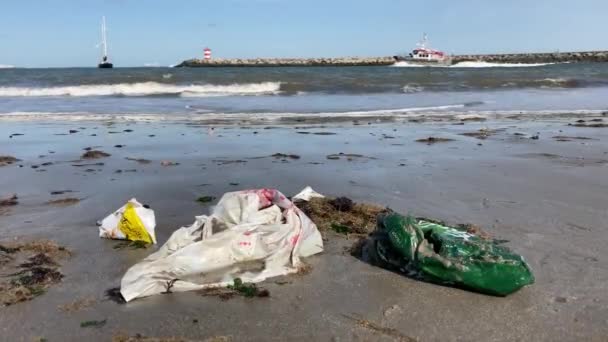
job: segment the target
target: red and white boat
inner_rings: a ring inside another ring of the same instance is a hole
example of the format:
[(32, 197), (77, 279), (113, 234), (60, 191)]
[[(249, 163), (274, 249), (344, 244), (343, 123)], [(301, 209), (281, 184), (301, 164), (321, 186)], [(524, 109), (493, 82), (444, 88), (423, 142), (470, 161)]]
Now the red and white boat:
[(414, 64), (427, 65), (452, 65), (452, 58), (445, 53), (441, 51), (430, 48), (427, 35), (423, 34), (422, 40), (418, 43), (416, 48), (408, 55), (400, 55), (394, 56), (395, 60)]

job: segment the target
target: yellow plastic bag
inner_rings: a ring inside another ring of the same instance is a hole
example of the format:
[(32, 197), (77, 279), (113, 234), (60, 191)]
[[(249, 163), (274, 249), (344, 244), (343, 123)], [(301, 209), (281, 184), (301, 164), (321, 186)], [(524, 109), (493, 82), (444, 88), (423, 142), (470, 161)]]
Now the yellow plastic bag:
[(146, 229), (143, 223), (140, 219), (132, 203), (128, 203), (123, 214), (122, 218), (118, 224), (118, 228), (125, 236), (125, 240), (136, 241), (141, 241), (152, 244), (152, 239)]
[(154, 211), (145, 207), (135, 199), (131, 199), (128, 203), (102, 220), (100, 224), (100, 238), (121, 239), (133, 241), (141, 241), (147, 243), (156, 243), (155, 232), (155, 220)]

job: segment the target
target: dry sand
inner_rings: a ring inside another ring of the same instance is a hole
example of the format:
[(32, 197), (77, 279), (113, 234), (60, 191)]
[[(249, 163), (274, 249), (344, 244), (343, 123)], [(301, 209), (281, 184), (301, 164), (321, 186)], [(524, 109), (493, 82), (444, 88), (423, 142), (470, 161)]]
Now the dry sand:
[[(307, 135), (294, 126), (262, 127), (217, 126), (212, 135), (206, 126), (161, 123), (3, 122), (0, 128), (0, 154), (21, 160), (0, 168), (0, 197), (18, 194), (18, 205), (0, 207), (0, 241), (22, 238), (54, 240), (72, 250), (73, 256), (61, 264), (62, 281), (31, 301), (0, 308), (1, 341), (31, 341), (38, 337), (51, 341), (83, 340), (100, 341), (167, 337), (175, 340), (262, 341), (374, 341), (379, 340), (464, 341), (608, 341), (608, 196), (608, 128), (567, 126), (574, 120), (549, 119), (526, 122), (514, 120), (454, 123), (342, 124), (325, 127), (306, 127)], [(308, 185), (325, 194), (388, 206), (396, 211), (458, 223), (473, 223), (496, 237), (509, 240), (508, 246), (525, 257), (534, 271), (537, 283), (503, 299), (421, 282), (369, 265), (350, 256), (346, 250), (355, 240), (328, 231), (325, 253), (306, 259), (312, 270), (306, 274), (269, 280), (259, 285), (270, 291), (270, 298), (233, 298), (228, 300), (192, 293), (160, 295), (120, 305), (103, 297), (106, 290), (118, 286), (121, 277), (129, 267), (151, 253), (152, 249), (112, 248), (119, 242), (99, 239), (95, 222), (134, 197), (156, 210), (158, 240), (162, 244), (175, 229), (192, 223), (195, 215), (206, 213), (212, 203), (195, 202), (201, 196), (220, 197), (224, 192), (247, 188), (274, 187), (289, 195)], [(88, 146), (112, 155), (98, 160), (79, 160)], [(415, 142), (430, 136), (454, 140), (430, 145)], [(78, 198), (67, 206), (47, 205), (64, 198)], [(81, 321), (106, 321), (98, 326), (80, 327)], [(277, 154), (296, 155), (301, 158), (263, 157)], [(491, 132), (479, 139), (480, 128)], [(79, 131), (69, 135), (57, 135), (72, 129)], [(8, 139), (14, 131), (26, 134)], [(162, 167), (162, 161), (171, 161), (172, 167)], [(128, 129), (134, 132), (113, 134)]]

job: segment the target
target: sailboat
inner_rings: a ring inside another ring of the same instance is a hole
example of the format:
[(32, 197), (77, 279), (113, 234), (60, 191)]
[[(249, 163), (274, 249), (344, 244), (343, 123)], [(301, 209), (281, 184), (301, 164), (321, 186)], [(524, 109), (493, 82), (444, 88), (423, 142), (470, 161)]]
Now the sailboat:
[(102, 39), (101, 46), (102, 44), (102, 51), (103, 53), (101, 61), (98, 65), (98, 68), (113, 68), (113, 64), (109, 61), (108, 57), (107, 46), (107, 42), (106, 27), (105, 16), (103, 16), (102, 19), (101, 33)]

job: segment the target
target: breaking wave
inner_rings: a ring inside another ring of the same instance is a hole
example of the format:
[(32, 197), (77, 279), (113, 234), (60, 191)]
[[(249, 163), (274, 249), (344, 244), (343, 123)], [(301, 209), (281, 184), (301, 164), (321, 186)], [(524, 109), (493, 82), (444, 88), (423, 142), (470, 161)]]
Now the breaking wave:
[(431, 64), (427, 65), (418, 64), (405, 61), (401, 61), (393, 64), (392, 67), (426, 67), (449, 68), (492, 68), (501, 67), (505, 68), (510, 67), (536, 67), (557, 64), (555, 63), (532, 63), (528, 64), (522, 63), (495, 63), (479, 61), (469, 61), (461, 62), (451, 65), (435, 65)]
[(457, 104), (434, 106), (413, 107), (389, 109), (321, 112), (238, 112), (232, 113), (216, 112), (191, 106), (185, 107), (194, 111), (190, 113), (175, 114), (121, 113), (99, 113), (77, 112), (64, 113), (54, 112), (16, 112), (0, 113), (0, 121), (54, 120), (63, 121), (100, 121), (104, 120), (145, 121), (206, 121), (219, 120), (225, 122), (237, 122), (253, 120), (272, 120), (290, 118), (312, 117), (323, 118), (362, 118), (394, 116), (399, 117), (415, 116), (424, 113), (445, 113), (454, 110), (481, 105), (485, 102), (477, 101)]
[(501, 67), (537, 67), (541, 66), (552, 65), (556, 63), (500, 63), (496, 63), (476, 61), (470, 61), (468, 62), (460, 62), (450, 66), (450, 67), (455, 68), (478, 68)]
[(224, 96), (233, 95), (259, 95), (276, 94), (280, 92), (281, 82), (270, 82), (243, 84), (219, 85), (208, 84), (204, 85), (186, 85), (166, 84), (154, 82), (143, 82), (139, 83), (102, 84), (92, 85), (67, 86), (53, 87), (0, 87), (0, 97), (43, 97), (66, 96), (76, 97), (97, 96), (142, 96), (171, 95), (189, 97)]
[(407, 84), (401, 88), (404, 93), (415, 93), (422, 92), (424, 89), (425, 88), (417, 84)]
[(0, 64), (0, 69), (11, 69), (16, 67), (12, 65), (10, 65)]

